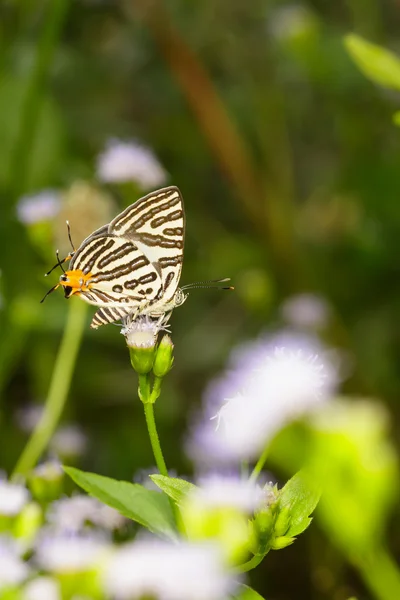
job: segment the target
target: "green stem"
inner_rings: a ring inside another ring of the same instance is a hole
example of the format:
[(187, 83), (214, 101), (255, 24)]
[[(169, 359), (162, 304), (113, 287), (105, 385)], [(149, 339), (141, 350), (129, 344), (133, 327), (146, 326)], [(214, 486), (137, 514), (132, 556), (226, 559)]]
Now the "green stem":
[(247, 572), (253, 569), (259, 565), (262, 561), (264, 557), (265, 556), (258, 555), (254, 555), (250, 560), (243, 564), (235, 568), (236, 571), (242, 573)]
[(151, 395), (150, 386), (150, 379), (149, 374), (139, 374), (139, 387), (138, 391), (139, 397), (144, 404), (148, 403), (150, 400), (150, 393)]
[(148, 431), (153, 452), (157, 467), (161, 475), (168, 476), (168, 473), (165, 461), (163, 455), (156, 427), (154, 412), (154, 404), (149, 402), (144, 403), (144, 409)]
[(31, 436), (14, 470), (13, 479), (18, 475), (26, 475), (36, 464), (48, 444), (56, 429), (67, 398), (84, 328), (87, 309), (86, 303), (76, 300), (71, 300), (67, 320), (61, 343), (53, 370), (50, 386), (43, 414), (37, 426)]
[(398, 600), (400, 597), (400, 573), (399, 568), (385, 548), (376, 548), (372, 556), (367, 559), (355, 561), (357, 567), (366, 584), (377, 600)]
[(54, 53), (69, 4), (68, 0), (53, 0), (48, 3), (48, 11), (43, 24), (41, 36), (39, 40), (36, 53), (21, 110), (21, 116), (14, 148), (10, 158), (10, 162), (8, 171), (10, 184), (14, 197), (18, 197), (24, 190), (28, 171), (28, 162), (31, 156), (31, 152), (38, 125), (42, 100), (42, 91), (53, 59)]
[(249, 481), (254, 482), (256, 481), (263, 468), (268, 456), (269, 447), (266, 447), (262, 453), (253, 470), (250, 476)]
[(162, 379), (163, 378), (155, 376), (154, 379), (153, 388), (150, 397), (150, 403), (154, 403), (160, 395), (161, 391)]

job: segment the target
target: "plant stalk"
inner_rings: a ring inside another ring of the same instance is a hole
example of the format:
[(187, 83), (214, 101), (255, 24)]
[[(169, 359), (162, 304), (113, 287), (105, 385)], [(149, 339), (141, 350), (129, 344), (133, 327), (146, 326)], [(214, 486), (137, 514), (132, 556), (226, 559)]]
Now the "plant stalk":
[(83, 334), (87, 311), (87, 306), (85, 302), (72, 300), (70, 304), (66, 324), (54, 367), (47, 398), (42, 416), (26, 445), (15, 467), (12, 478), (14, 479), (19, 475), (25, 476), (37, 463), (52, 437), (56, 429), (66, 402), (77, 357)]

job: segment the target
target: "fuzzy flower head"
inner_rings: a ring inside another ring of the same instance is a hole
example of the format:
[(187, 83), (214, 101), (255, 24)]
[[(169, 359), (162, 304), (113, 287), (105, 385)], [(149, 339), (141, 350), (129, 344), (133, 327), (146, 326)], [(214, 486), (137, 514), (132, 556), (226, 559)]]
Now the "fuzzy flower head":
[(17, 215), (20, 222), (26, 225), (31, 225), (46, 221), (50, 221), (57, 215), (60, 210), (61, 206), (60, 194), (53, 190), (44, 190), (36, 194), (23, 196), (19, 201), (17, 205)]
[(30, 495), (27, 489), (20, 485), (12, 484), (4, 480), (0, 480), (0, 515), (5, 516), (15, 516), (19, 514), (30, 499)]
[(282, 316), (291, 326), (303, 329), (320, 329), (327, 325), (330, 315), (330, 309), (328, 304), (323, 298), (313, 294), (300, 294), (289, 298), (282, 304)]
[(204, 416), (189, 442), (189, 451), (195, 460), (206, 461), (217, 458), (224, 462), (257, 458), (275, 434), (289, 422), (311, 411), (317, 406), (330, 398), (337, 384), (337, 378), (332, 365), (324, 366), (319, 356), (310, 345), (305, 345), (304, 349), (295, 344), (271, 347), (270, 343), (264, 344), (257, 342), (254, 347), (248, 347), (241, 353), (237, 353), (235, 360), (239, 366), (236, 370), (230, 371), (208, 390), (208, 399)]
[(100, 566), (109, 552), (109, 546), (103, 537), (96, 535), (76, 535), (64, 533), (56, 533), (52, 530), (49, 530), (40, 537), (37, 543), (36, 548), (35, 559), (39, 567), (52, 573), (76, 573), (95, 569)]
[(29, 576), (29, 568), (20, 558), (12, 541), (5, 538), (0, 538), (0, 592), (4, 588), (22, 583)]
[(248, 513), (252, 513), (259, 508), (263, 501), (264, 497), (263, 490), (257, 485), (247, 480), (243, 480), (238, 477), (214, 474), (206, 477), (199, 480), (196, 488), (189, 495), (189, 500), (207, 507), (211, 509), (229, 507)]
[(140, 349), (143, 348), (154, 348), (156, 344), (159, 331), (168, 331), (168, 329), (163, 323), (163, 316), (158, 319), (153, 319), (147, 315), (142, 315), (133, 320), (131, 315), (123, 319), (123, 327), (121, 330), (121, 334), (125, 336), (127, 345), (130, 348)]
[(47, 516), (49, 522), (56, 531), (67, 533), (77, 533), (83, 529), (88, 523), (102, 528), (111, 530), (116, 529), (125, 523), (125, 519), (116, 510), (101, 503), (95, 499), (80, 494), (68, 498), (64, 498), (52, 503)]
[(46, 576), (40, 576), (33, 579), (25, 586), (24, 591), (23, 600), (62, 600), (60, 585), (57, 580)]
[(198, 544), (192, 544), (185, 542), (174, 544), (158, 541), (143, 540), (126, 545), (116, 552), (106, 570), (105, 577), (105, 587), (110, 596), (118, 600), (132, 600), (137, 598), (150, 597), (159, 600), (220, 600), (227, 597), (235, 589), (232, 577), (224, 567), (219, 550), (212, 545)]
[(99, 155), (97, 162), (97, 175), (100, 181), (108, 183), (120, 183), (132, 181), (136, 183), (144, 190), (156, 188), (165, 184), (167, 179), (167, 174), (151, 150), (135, 142), (124, 142), (114, 139), (109, 141), (106, 149), (103, 153)]
[(51, 450), (58, 456), (71, 458), (82, 455), (85, 451), (87, 446), (87, 437), (80, 427), (76, 424), (67, 424), (60, 427), (55, 433), (50, 443)]

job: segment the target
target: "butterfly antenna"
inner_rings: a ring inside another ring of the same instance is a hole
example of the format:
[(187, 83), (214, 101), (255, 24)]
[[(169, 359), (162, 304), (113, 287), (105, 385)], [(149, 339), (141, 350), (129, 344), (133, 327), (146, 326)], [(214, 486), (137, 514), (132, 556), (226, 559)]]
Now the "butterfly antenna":
[(72, 241), (71, 235), (71, 231), (70, 224), (68, 220), (66, 220), (67, 228), (68, 232), (68, 236), (73, 252), (75, 252), (75, 247)]
[(200, 288), (211, 288), (225, 290), (232, 290), (235, 288), (232, 286), (221, 286), (217, 284), (219, 284), (228, 282), (232, 279), (228, 278), (222, 278), (224, 279), (211, 280), (198, 282), (191, 284), (186, 285), (181, 288), (183, 290), (193, 289)]
[(68, 260), (69, 257), (68, 257), (62, 261), (60, 261), (59, 252), (58, 248), (56, 251), (57, 262), (46, 274), (45, 272), (45, 276), (47, 276), (52, 273), (52, 271), (58, 267), (61, 267), (64, 273), (65, 271), (62, 265), (63, 262), (67, 262), (65, 261)]
[[(49, 290), (45, 295), (40, 302), (41, 303), (43, 303), (47, 296), (57, 289), (60, 285), (59, 283), (58, 283)], [(56, 266), (58, 266), (57, 264)]]

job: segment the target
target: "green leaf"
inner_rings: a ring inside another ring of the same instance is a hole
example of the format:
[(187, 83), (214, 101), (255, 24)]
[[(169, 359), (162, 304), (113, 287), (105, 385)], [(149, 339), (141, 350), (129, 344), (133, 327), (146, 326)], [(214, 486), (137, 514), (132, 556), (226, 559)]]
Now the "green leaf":
[(382, 47), (368, 42), (358, 35), (351, 34), (344, 37), (344, 44), (353, 60), (365, 76), (374, 82), (385, 87), (400, 90), (400, 57)]
[(396, 126), (400, 126), (400, 111), (396, 111), (393, 115), (392, 120), (393, 118), (393, 122)]
[(165, 495), (148, 489), (141, 485), (117, 480), (92, 473), (82, 471), (78, 469), (64, 466), (64, 470), (74, 481), (78, 485), (90, 495), (117, 510), (123, 515), (137, 522), (152, 532), (173, 538), (176, 538), (174, 519), (168, 499)]
[(196, 489), (195, 485), (189, 482), (179, 478), (174, 478), (156, 474), (154, 475), (150, 475), (151, 480), (163, 491), (170, 497), (178, 504), (180, 504), (187, 494), (192, 491)]
[(264, 600), (264, 598), (252, 588), (244, 584), (240, 584), (238, 588), (238, 592), (235, 594), (234, 598), (238, 600)]
[(305, 471), (300, 471), (292, 477), (281, 490), (279, 501), (279, 510), (284, 510), (288, 508), (290, 514), (289, 527), (285, 534), (288, 538), (296, 536), (303, 532), (309, 525), (312, 519), (309, 516), (315, 508), (320, 498), (320, 491), (311, 478)]

